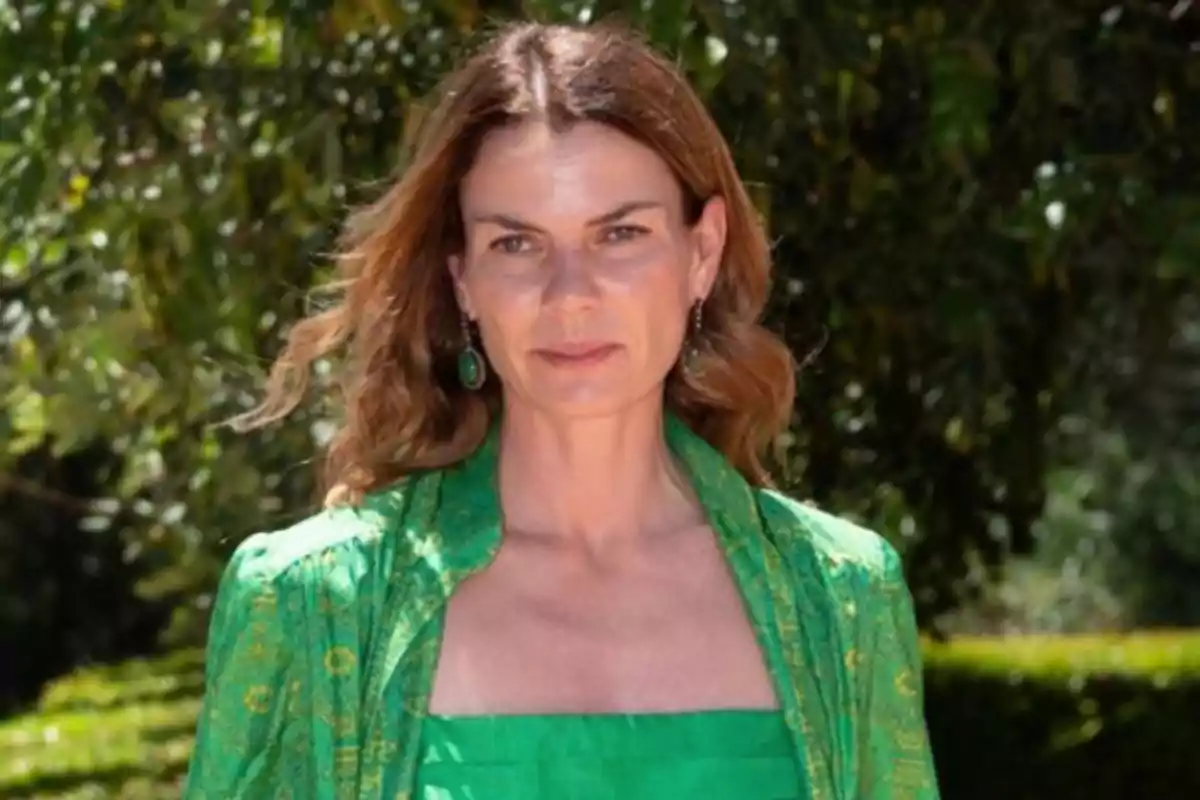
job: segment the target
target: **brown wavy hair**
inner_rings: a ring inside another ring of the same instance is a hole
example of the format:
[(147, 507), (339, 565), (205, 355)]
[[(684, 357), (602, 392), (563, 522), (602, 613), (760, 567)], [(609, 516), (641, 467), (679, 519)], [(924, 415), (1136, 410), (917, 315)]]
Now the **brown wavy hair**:
[(440, 86), (438, 100), (409, 141), (407, 169), (379, 199), (349, 217), (336, 258), (335, 304), (296, 323), (269, 375), (262, 405), (234, 421), (240, 430), (264, 426), (292, 412), (304, 398), (314, 361), (337, 354), (341, 364), (335, 404), (343, 418), (325, 453), (322, 482), (327, 504), (354, 501), (415, 471), (446, 466), (465, 458), (479, 445), (500, 405), (497, 381), (492, 377), (479, 392), (462, 388), (455, 369), (464, 338), (446, 260), (464, 246), (457, 190), (485, 134), (498, 126), (533, 118), (560, 130), (582, 119), (611, 125), (652, 148), (670, 165), (682, 188), (689, 222), (694, 224), (706, 200), (717, 195), (727, 202), (728, 244), (714, 285), (703, 306), (702, 331), (687, 345), (698, 348), (694, 368), (671, 370), (665, 392), (667, 406), (719, 451), (753, 484), (769, 485), (761, 454), (788, 422), (794, 395), (794, 361), (784, 343), (758, 324), (769, 292), (770, 254), (765, 232), (736, 170), (729, 148), (702, 102), (677, 69), (633, 32), (611, 25), (571, 26), (526, 23), (503, 28)]

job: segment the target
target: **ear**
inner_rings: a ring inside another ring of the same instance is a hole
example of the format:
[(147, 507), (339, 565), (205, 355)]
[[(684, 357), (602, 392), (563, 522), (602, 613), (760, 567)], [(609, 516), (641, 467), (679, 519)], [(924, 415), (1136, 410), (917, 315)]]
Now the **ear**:
[(699, 217), (692, 230), (694, 253), (691, 274), (689, 278), (689, 289), (694, 301), (702, 301), (707, 298), (714, 284), (724, 255), (727, 236), (727, 208), (723, 197), (713, 196), (706, 201)]
[(461, 311), (469, 318), (475, 320), (475, 315), (464, 280), (465, 274), (464, 260), (462, 254), (454, 254), (447, 257), (447, 269), (451, 277), (456, 300)]

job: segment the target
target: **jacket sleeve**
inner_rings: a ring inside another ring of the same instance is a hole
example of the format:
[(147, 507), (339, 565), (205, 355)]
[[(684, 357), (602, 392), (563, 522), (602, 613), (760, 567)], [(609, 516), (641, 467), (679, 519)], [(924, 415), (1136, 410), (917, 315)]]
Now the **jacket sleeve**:
[(905, 582), (899, 556), (889, 544), (883, 541), (883, 567), (873, 578), (873, 584), (859, 616), (858, 670), (860, 707), (859, 780), (858, 799), (863, 800), (937, 800), (939, 794), (924, 714), (922, 669), (919, 642), (911, 595)]
[(274, 797), (277, 789), (289, 781), (278, 773), (287, 716), (285, 706), (288, 671), (294, 655), (289, 641), (285, 599), (280, 596), (277, 569), (270, 566), (264, 534), (257, 534), (244, 541), (235, 551), (221, 579), (210, 625), (206, 656), (205, 692), (197, 727), (197, 733), (183, 795), (184, 800), (232, 800)]

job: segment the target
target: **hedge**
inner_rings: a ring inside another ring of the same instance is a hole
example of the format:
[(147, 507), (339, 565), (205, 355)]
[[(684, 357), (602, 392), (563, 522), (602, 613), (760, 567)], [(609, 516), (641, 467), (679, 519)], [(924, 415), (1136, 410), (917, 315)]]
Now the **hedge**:
[[(1017, 639), (956, 639), (951, 645), (926, 643), (927, 712), (945, 798), (978, 800), (1031, 798), (1104, 800), (1135, 797), (1174, 798), (1200, 797), (1200, 631), (1111, 637), (1029, 637)], [(202, 687), (202, 653), (187, 650), (164, 658), (83, 670), (49, 685), (33, 712), (0, 723), (0, 796), (19, 798), (154, 800), (179, 797)]]
[(1134, 798), (1200, 798), (1200, 631), (1103, 637), (1025, 637), (1017, 639), (959, 639), (949, 646), (929, 645), (926, 650), (926, 686), (927, 714), (944, 797), (979, 800), (1031, 798), (1053, 800), (1112, 800)]

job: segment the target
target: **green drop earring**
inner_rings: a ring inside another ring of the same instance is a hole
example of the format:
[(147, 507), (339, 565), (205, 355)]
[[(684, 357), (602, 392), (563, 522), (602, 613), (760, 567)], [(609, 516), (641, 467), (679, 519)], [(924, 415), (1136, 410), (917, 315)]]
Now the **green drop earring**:
[(475, 346), (469, 318), (464, 312), (461, 317), (461, 321), (463, 336), (463, 348), (458, 357), (457, 368), (459, 380), (465, 388), (471, 391), (478, 391), (485, 383), (487, 376), (486, 362), (480, 350)]

